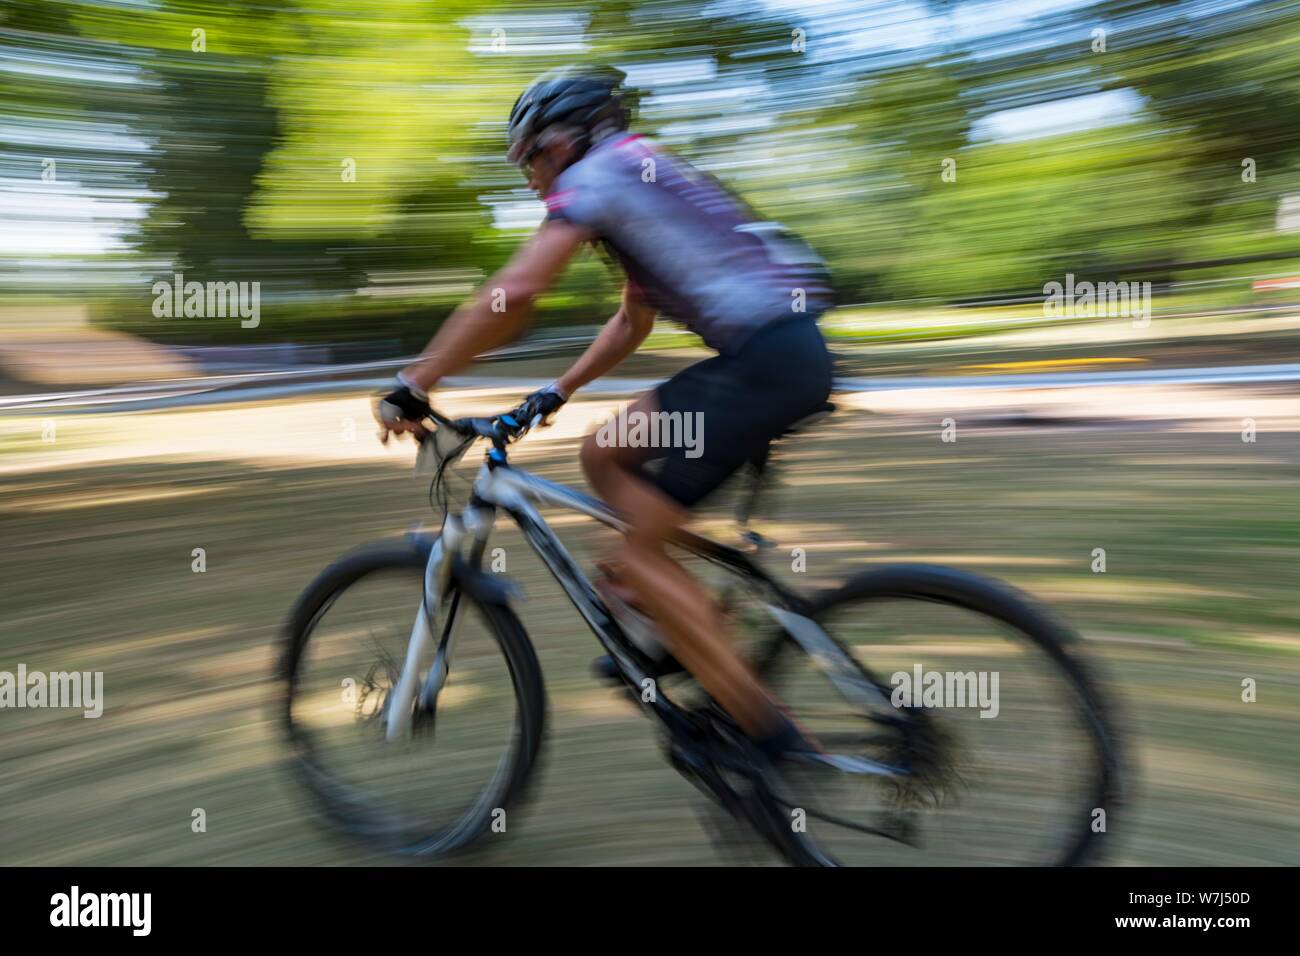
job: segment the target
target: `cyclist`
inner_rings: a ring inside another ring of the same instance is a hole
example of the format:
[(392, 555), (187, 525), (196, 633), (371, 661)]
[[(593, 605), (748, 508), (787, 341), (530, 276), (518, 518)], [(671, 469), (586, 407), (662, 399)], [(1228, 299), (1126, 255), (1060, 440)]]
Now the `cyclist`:
[(617, 366), (645, 340), (659, 311), (683, 323), (718, 354), (678, 373), (623, 411), (633, 429), (655, 412), (680, 413), (703, 427), (690, 448), (619, 447), (588, 436), (580, 460), (587, 479), (601, 497), (625, 515), (631, 526), (618, 562), (621, 580), (656, 622), (668, 648), (770, 759), (809, 745), (728, 641), (722, 613), (705, 588), (665, 552), (664, 539), (690, 519), (688, 511), (792, 424), (824, 406), (831, 387), (833, 367), (815, 318), (830, 305), (830, 290), (822, 263), (797, 239), (758, 217), (719, 183), (644, 137), (628, 133), (629, 95), (620, 70), (596, 67), (562, 69), (540, 76), (517, 100), (509, 117), (509, 156), (547, 206), (547, 218), (516, 255), (441, 327), (420, 359), (399, 373), (396, 388), (376, 407), (382, 435), (420, 430), (430, 390), (484, 352), (513, 340), (523, 332), (531, 304), (560, 274), (583, 244), (602, 244), (626, 273), (621, 305), (580, 358), (551, 385), (526, 397), (514, 414), (518, 421), (548, 420), (578, 389)]

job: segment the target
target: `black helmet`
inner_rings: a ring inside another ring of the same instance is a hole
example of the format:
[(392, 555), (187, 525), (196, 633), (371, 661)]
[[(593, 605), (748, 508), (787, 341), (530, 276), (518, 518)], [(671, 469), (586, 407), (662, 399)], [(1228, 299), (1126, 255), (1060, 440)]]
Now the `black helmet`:
[(612, 67), (594, 66), (590, 67), (566, 67), (543, 74), (525, 89), (512, 108), (508, 126), (509, 147), (508, 158), (512, 163), (523, 164), (540, 150), (535, 138), (548, 127), (561, 123), (575, 126), (586, 135), (586, 142), (580, 145), (583, 151), (591, 145), (590, 134), (599, 126), (606, 125), (613, 130), (627, 128), (628, 112), (624, 102), (627, 92), (622, 86), (626, 74)]

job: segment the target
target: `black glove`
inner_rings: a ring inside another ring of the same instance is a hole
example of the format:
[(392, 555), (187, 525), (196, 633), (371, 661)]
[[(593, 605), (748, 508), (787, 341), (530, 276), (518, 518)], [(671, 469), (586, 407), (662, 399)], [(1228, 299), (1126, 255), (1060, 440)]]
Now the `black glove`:
[(505, 416), (514, 420), (518, 428), (531, 427), (535, 421), (541, 426), (549, 425), (552, 417), (565, 403), (567, 399), (554, 384), (541, 390), (532, 393), (525, 398), (521, 404)]
[(376, 405), (376, 416), (382, 424), (390, 425), (400, 420), (418, 422), (431, 414), (431, 409), (426, 396), (399, 380), (397, 387), (387, 395), (379, 399)]

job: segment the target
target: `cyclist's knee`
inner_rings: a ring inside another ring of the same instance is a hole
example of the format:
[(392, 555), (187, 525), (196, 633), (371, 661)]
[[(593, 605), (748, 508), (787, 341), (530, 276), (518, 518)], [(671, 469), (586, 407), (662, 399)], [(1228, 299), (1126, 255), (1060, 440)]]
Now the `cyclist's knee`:
[[(579, 457), (581, 467), (585, 476), (592, 485), (599, 488), (603, 478), (617, 470), (631, 473), (638, 469), (642, 460), (642, 453), (638, 449), (600, 440), (603, 429), (599, 429), (587, 435), (582, 444)], [(652, 411), (658, 407), (656, 394), (652, 392), (642, 396), (620, 414), (620, 418), (639, 412)]]
[(593, 486), (599, 486), (601, 477), (611, 468), (616, 467), (615, 459), (613, 453), (615, 448), (603, 447), (597, 440), (596, 433), (592, 433), (585, 438), (580, 449), (579, 462), (584, 475)]
[(595, 433), (585, 439), (579, 453), (580, 466), (589, 484), (611, 504), (624, 508), (626, 504), (618, 493), (625, 477), (634, 477), (638, 464), (634, 456), (629, 454), (627, 449), (603, 444), (598, 441)]

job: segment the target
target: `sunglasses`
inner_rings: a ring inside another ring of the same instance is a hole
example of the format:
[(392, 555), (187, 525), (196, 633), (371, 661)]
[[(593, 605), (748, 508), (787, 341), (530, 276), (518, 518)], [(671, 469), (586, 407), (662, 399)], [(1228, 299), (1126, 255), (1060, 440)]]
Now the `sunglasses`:
[(543, 151), (543, 147), (534, 143), (516, 160), (516, 164), (520, 171), (526, 175), (533, 173), (531, 167), (534, 159)]

